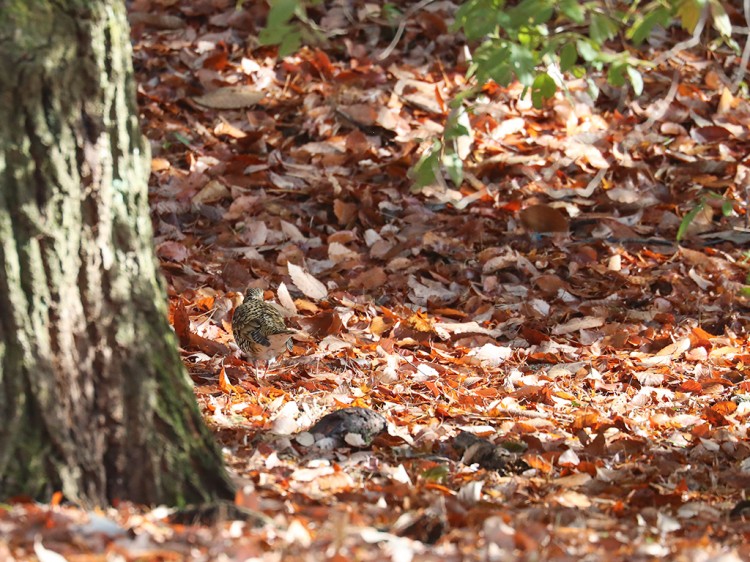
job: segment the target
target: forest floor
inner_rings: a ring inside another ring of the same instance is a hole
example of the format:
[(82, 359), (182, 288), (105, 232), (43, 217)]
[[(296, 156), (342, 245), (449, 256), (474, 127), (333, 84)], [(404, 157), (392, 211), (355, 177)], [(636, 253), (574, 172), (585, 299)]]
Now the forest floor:
[[(146, 513), (127, 506), (96, 514), (39, 506), (38, 518), (67, 518), (78, 541), (46, 538), (43, 546), (73, 560), (558, 560), (750, 560), (750, 529), (743, 507), (750, 480), (750, 352), (748, 348), (748, 223), (750, 104), (724, 86), (734, 69), (727, 56), (680, 52), (646, 75), (643, 95), (601, 85), (600, 96), (592, 101), (585, 81), (576, 81), (537, 111), (518, 88), (486, 87), (472, 105), (463, 184), (454, 189), (449, 179), (416, 191), (408, 170), (446, 124), (449, 100), (465, 88), (466, 54), (461, 38), (446, 27), (457, 6), (447, 1), (432, 2), (406, 21), (403, 36), (382, 59), (396, 29), (376, 3), (333, 3), (319, 22), (332, 41), (282, 59), (255, 39), (265, 17), (261, 2), (218, 0), (133, 0), (130, 11), (142, 122), (153, 152), (150, 192), (157, 251), (168, 286), (170, 312), (199, 403), (240, 486), (236, 504), (264, 515), (256, 519), (174, 523), (163, 508)], [(259, 286), (288, 313), (295, 334), (293, 351), (262, 374), (236, 356), (230, 319), (247, 286)], [(388, 428), (372, 442), (311, 446), (306, 429), (331, 411), (356, 405), (382, 414)], [(677, 230), (692, 210), (696, 214), (678, 245)], [(670, 46), (650, 45), (641, 56), (653, 57)]]

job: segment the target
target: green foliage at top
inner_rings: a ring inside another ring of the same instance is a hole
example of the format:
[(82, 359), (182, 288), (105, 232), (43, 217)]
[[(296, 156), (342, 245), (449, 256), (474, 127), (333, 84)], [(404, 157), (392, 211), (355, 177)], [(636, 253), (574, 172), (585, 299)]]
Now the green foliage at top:
[[(724, 41), (738, 49), (731, 37), (731, 23), (721, 0), (637, 0), (630, 2), (611, 0), (523, 0), (516, 2), (501, 0), (465, 0), (456, 13), (453, 31), (462, 31), (468, 40), (476, 45), (469, 74), (481, 85), (492, 80), (504, 87), (517, 80), (530, 91), (534, 105), (539, 108), (561, 86), (564, 73), (580, 78), (587, 75), (587, 71), (605, 71), (609, 83), (616, 87), (630, 85), (637, 96), (643, 91), (643, 80), (640, 69), (650, 63), (632, 55), (628, 46), (637, 48), (658, 28), (677, 24), (692, 34), (701, 21), (709, 23)], [(269, 0), (270, 9), (265, 27), (259, 35), (260, 44), (279, 45), (279, 56), (291, 54), (303, 44), (319, 40), (324, 36), (307, 16), (307, 8), (320, 4), (322, 0)], [(381, 14), (394, 24), (402, 15), (393, 4), (385, 3)]]
[(321, 37), (315, 25), (307, 18), (306, 7), (319, 4), (322, 0), (269, 0), (270, 8), (266, 25), (261, 31), (258, 38), (261, 45), (279, 45), (279, 57), (291, 54), (298, 50), (303, 43), (312, 43)]
[[(643, 80), (639, 67), (648, 66), (648, 62), (634, 57), (624, 46), (638, 47), (649, 37), (657, 26), (666, 27), (675, 22), (692, 34), (703, 17), (709, 21), (724, 40), (731, 43), (731, 24), (720, 0), (662, 0), (626, 2), (595, 0), (580, 2), (576, 0), (523, 0), (512, 6), (504, 0), (466, 0), (456, 14), (454, 30), (462, 30), (468, 40), (480, 42), (474, 53), (470, 72), (480, 85), (492, 80), (505, 87), (516, 79), (530, 91), (534, 105), (539, 107), (554, 94), (564, 73), (568, 72), (577, 77), (582, 77), (590, 70), (605, 71), (609, 83), (617, 88), (630, 84), (637, 96), (643, 91)], [(619, 37), (618, 43), (607, 45)]]
[[(457, 11), (452, 30), (463, 32), (473, 49), (471, 64), (468, 73), (474, 84), (450, 102), (453, 109), (441, 138), (432, 142), (410, 173), (416, 191), (427, 185), (449, 179), (457, 186), (463, 182), (463, 163), (468, 154), (465, 148), (472, 138), (465, 109), (458, 111), (467, 99), (475, 95), (481, 86), (491, 81), (505, 87), (516, 81), (524, 86), (523, 96), (529, 94), (535, 107), (541, 108), (565, 82), (566, 77), (584, 78), (595, 72), (603, 74), (610, 85), (617, 88), (630, 87), (636, 95), (641, 95), (644, 85), (642, 70), (654, 64), (637, 56), (638, 48), (660, 27), (680, 26), (690, 34), (698, 34), (705, 29), (713, 28), (717, 40), (727, 44), (739, 52), (739, 48), (733, 39), (731, 23), (722, 2), (729, 0), (519, 0), (465, 0)], [(280, 57), (293, 52), (303, 43), (323, 36), (306, 15), (306, 7), (318, 4), (321, 0), (269, 0), (270, 10), (266, 27), (259, 36), (261, 44), (278, 44)], [(394, 25), (403, 15), (394, 4), (384, 3), (381, 12), (382, 18)], [(593, 97), (598, 96), (598, 85), (589, 77), (588, 84)]]
[[(453, 31), (462, 31), (474, 45), (469, 73), (478, 88), (491, 80), (504, 87), (516, 81), (524, 86), (524, 95), (530, 94), (533, 105), (540, 109), (564, 83), (566, 75), (578, 78), (590, 76), (592, 71), (603, 73), (611, 86), (619, 88), (630, 86), (636, 95), (642, 94), (644, 83), (641, 70), (653, 65), (650, 61), (640, 59), (634, 54), (658, 27), (680, 26), (692, 35), (710, 26), (718, 33), (718, 39), (740, 52), (731, 35), (731, 24), (721, 0), (662, 0), (623, 2), (612, 0), (523, 0), (512, 3), (505, 0), (466, 0), (456, 13)], [(443, 141), (435, 141), (425, 151), (411, 173), (415, 190), (441, 181), (445, 175), (457, 186), (462, 182), (463, 161), (446, 141), (452, 128), (448, 122)], [(452, 103), (453, 107), (476, 92), (476, 88), (456, 96)], [(598, 96), (598, 86), (589, 78), (588, 82), (592, 97)]]

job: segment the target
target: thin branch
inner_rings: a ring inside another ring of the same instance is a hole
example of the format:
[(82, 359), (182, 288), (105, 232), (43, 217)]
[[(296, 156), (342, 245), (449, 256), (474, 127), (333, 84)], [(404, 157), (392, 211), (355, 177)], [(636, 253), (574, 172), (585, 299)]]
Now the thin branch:
[(663, 53), (653, 61), (653, 65), (657, 66), (665, 62), (679, 52), (685, 50), (690, 49), (696, 46), (700, 43), (700, 38), (707, 20), (709, 6), (707, 2), (702, 11), (701, 16), (696, 26), (690, 39), (678, 43), (669, 50)]
[(659, 101), (660, 107), (650, 115), (648, 119), (637, 128), (641, 131), (648, 131), (654, 124), (657, 120), (661, 119), (669, 108), (676, 95), (679, 84), (679, 69), (675, 69), (673, 74), (671, 86), (665, 98)]
[[(732, 92), (736, 93), (740, 84), (744, 78), (747, 64), (750, 59), (750, 36), (749, 34), (745, 41), (745, 45), (742, 54), (739, 65), (734, 76), (732, 88)], [(750, 29), (750, 0), (744, 0), (743, 4), (745, 19), (749, 31)]]
[(393, 39), (386, 49), (377, 56), (376, 59), (381, 61), (386, 59), (390, 55), (397, 45), (403, 34), (409, 18), (415, 13), (436, 0), (421, 0), (421, 1), (409, 8), (405, 13)]

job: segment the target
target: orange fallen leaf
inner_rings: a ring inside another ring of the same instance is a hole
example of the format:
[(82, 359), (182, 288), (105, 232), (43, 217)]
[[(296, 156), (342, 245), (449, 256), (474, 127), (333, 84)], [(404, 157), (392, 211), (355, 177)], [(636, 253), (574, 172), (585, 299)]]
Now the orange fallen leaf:
[(236, 394), (237, 390), (235, 386), (231, 384), (230, 380), (226, 374), (224, 367), (221, 368), (218, 379), (218, 385), (221, 391), (227, 394)]
[(729, 421), (724, 417), (725, 416), (713, 407), (709, 407), (704, 409), (703, 414), (704, 419), (711, 425), (715, 427), (719, 427), (729, 425)]
[(576, 431), (587, 428), (591, 428), (598, 424), (599, 418), (599, 413), (592, 411), (586, 411), (577, 415), (572, 425), (572, 429)]
[(189, 328), (190, 322), (186, 308), (182, 302), (177, 302), (173, 308), (173, 326), (181, 347), (186, 348), (190, 345), (190, 333)]
[(729, 415), (733, 413), (737, 410), (737, 404), (732, 401), (723, 401), (715, 404), (712, 407), (715, 411), (723, 415)]
[(680, 392), (689, 393), (700, 394), (703, 390), (703, 386), (695, 380), (687, 380), (680, 384), (678, 388)]
[(553, 468), (553, 464), (548, 460), (539, 455), (526, 455), (523, 460), (532, 468), (534, 468), (544, 473), (548, 473), (552, 472)]
[(415, 330), (421, 332), (432, 332), (433, 328), (433, 321), (425, 312), (417, 311), (406, 320), (406, 325)]

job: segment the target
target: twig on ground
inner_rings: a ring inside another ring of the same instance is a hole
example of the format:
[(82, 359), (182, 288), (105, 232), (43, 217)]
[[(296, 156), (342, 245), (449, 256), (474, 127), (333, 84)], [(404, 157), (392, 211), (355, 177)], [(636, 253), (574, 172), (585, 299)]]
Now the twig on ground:
[(655, 67), (665, 62), (674, 56), (679, 52), (685, 50), (690, 49), (696, 46), (700, 43), (700, 38), (706, 23), (708, 15), (709, 5), (710, 4), (706, 3), (701, 13), (700, 18), (697, 23), (690, 39), (680, 42), (670, 49), (654, 59), (653, 64)]
[(410, 17), (415, 13), (436, 0), (422, 0), (408, 9), (405, 13), (394, 37), (390, 44), (376, 58), (381, 61), (388, 58), (399, 42), (405, 30), (405, 28)]

